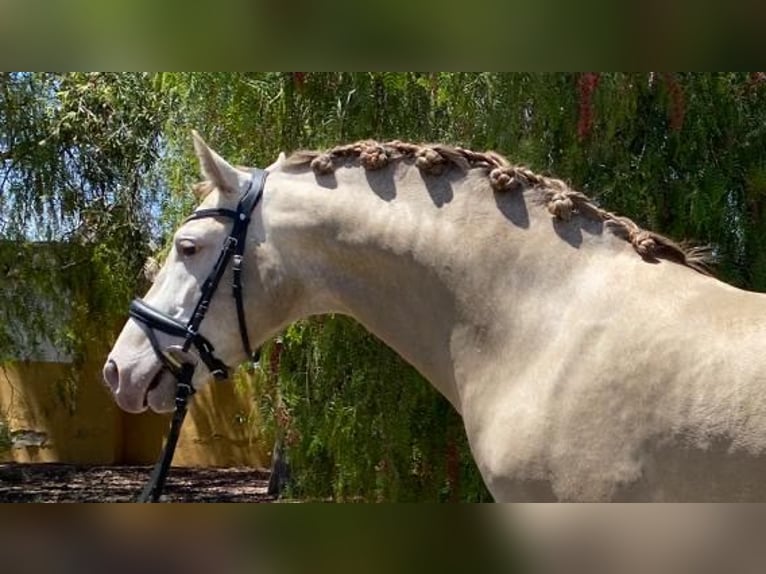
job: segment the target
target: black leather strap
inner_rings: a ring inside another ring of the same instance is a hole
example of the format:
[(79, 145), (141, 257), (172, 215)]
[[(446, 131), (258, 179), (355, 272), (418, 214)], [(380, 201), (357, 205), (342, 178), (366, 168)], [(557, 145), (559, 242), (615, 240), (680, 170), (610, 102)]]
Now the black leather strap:
[(253, 363), (257, 362), (259, 355), (259, 351), (253, 352), (249, 338), (245, 316), (241, 278), (242, 264), (251, 214), (261, 197), (267, 174), (264, 170), (253, 174), (250, 187), (245, 194), (238, 209), (239, 219), (235, 220), (235, 228), (240, 227), (233, 257), (232, 268), (233, 272), (232, 293), (234, 297), (240, 335), (245, 353)]
[(223, 208), (211, 208), (209, 209), (201, 209), (194, 212), (184, 220), (184, 223), (193, 220), (212, 217), (227, 217), (235, 220), (237, 216), (237, 211)]
[(173, 318), (155, 309), (147, 304), (141, 299), (136, 298), (130, 303), (129, 312), (130, 317), (153, 328), (157, 328), (167, 334), (181, 337), (185, 337), (187, 333), (187, 326)]
[(201, 359), (216, 379), (225, 379), (228, 375), (228, 368), (221, 360), (214, 356), (214, 347), (206, 338), (182, 323), (148, 305), (142, 299), (134, 299), (130, 304), (130, 316), (144, 327), (155, 353), (169, 370), (175, 374), (177, 370), (173, 364), (167, 361), (164, 350), (160, 346), (154, 331), (157, 330), (173, 336), (185, 338), (184, 351), (189, 350), (190, 346), (194, 345)]
[(136, 501), (143, 503), (150, 502), (154, 503), (158, 502), (163, 490), (180, 434), (181, 428), (187, 413), (189, 397), (195, 393), (191, 383), (194, 370), (194, 365), (185, 363), (177, 376), (178, 380), (175, 402), (175, 410), (166, 442), (161, 455), (153, 469), (149, 480)]

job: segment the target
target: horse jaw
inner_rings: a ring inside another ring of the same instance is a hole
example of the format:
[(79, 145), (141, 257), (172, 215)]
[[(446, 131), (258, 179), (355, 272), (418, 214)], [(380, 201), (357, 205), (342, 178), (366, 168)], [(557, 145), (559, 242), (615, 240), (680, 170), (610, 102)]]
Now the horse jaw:
[(146, 403), (150, 409), (156, 413), (168, 413), (173, 411), (175, 407), (176, 382), (172, 374), (167, 371), (163, 371), (159, 376), (159, 381), (157, 385), (152, 388), (149, 388), (146, 394)]

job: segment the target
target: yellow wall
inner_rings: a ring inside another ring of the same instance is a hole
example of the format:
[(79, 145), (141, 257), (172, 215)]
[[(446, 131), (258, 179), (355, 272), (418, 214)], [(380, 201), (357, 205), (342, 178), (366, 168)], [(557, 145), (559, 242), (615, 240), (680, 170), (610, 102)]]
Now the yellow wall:
[[(43, 444), (16, 445), (9, 453), (0, 453), (0, 461), (35, 462), (60, 462), (84, 464), (152, 464), (158, 456), (169, 424), (169, 417), (152, 414), (130, 415), (119, 410), (101, 381), (101, 361), (94, 361), (85, 365), (80, 373), (74, 373), (69, 365), (54, 363), (14, 363), (0, 368), (0, 412), (12, 431), (31, 431), (28, 435), (31, 441)], [(210, 384), (194, 396), (180, 438), (174, 461), (176, 466), (229, 466), (268, 467), (270, 445), (266, 445), (256, 436), (251, 418), (255, 412), (252, 392), (235, 388), (232, 382)]]

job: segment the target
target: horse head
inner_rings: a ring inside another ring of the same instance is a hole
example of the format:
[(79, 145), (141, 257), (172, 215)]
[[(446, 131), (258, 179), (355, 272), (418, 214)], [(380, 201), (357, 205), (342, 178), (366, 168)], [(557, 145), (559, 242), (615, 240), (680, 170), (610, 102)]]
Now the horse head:
[[(251, 171), (234, 167), (207, 146), (195, 131), (193, 138), (204, 181), (195, 188), (201, 204), (175, 232), (167, 257), (145, 296), (131, 303), (131, 317), (124, 326), (103, 368), (104, 381), (113, 393), (118, 405), (127, 412), (140, 412), (150, 408), (157, 412), (173, 411), (178, 366), (205, 363), (195, 369), (191, 384), (194, 389), (204, 384), (213, 376), (223, 379), (231, 368), (243, 362), (247, 357), (251, 342), (258, 346), (279, 322), (275, 315), (281, 305), (274, 301), (280, 290), (280, 275), (275, 251), (266, 239), (262, 197), (266, 172), (259, 170)], [(243, 313), (247, 305), (247, 321)], [(257, 324), (258, 334), (251, 327)]]

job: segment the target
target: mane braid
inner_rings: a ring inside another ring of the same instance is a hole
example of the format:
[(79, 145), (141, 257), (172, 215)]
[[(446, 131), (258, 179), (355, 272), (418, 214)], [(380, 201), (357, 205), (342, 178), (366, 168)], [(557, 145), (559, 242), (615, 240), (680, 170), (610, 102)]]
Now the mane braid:
[(502, 155), (494, 151), (480, 152), (439, 144), (415, 144), (395, 140), (382, 143), (372, 140), (364, 140), (335, 147), (325, 151), (298, 151), (290, 155), (282, 165), (286, 170), (309, 167), (318, 175), (331, 174), (346, 159), (358, 160), (363, 169), (372, 170), (382, 169), (393, 162), (404, 159), (414, 160), (416, 167), (425, 173), (437, 176), (451, 168), (466, 172), (471, 169), (485, 169), (493, 191), (519, 192), (529, 188), (540, 191), (540, 201), (556, 219), (567, 221), (576, 214), (602, 222), (617, 236), (629, 242), (641, 257), (649, 261), (665, 259), (684, 265), (705, 275), (711, 275), (712, 258), (710, 249), (697, 247), (687, 248), (660, 234), (643, 229), (630, 219), (600, 208), (584, 193), (571, 189), (564, 181), (537, 174), (527, 167), (514, 165)]

